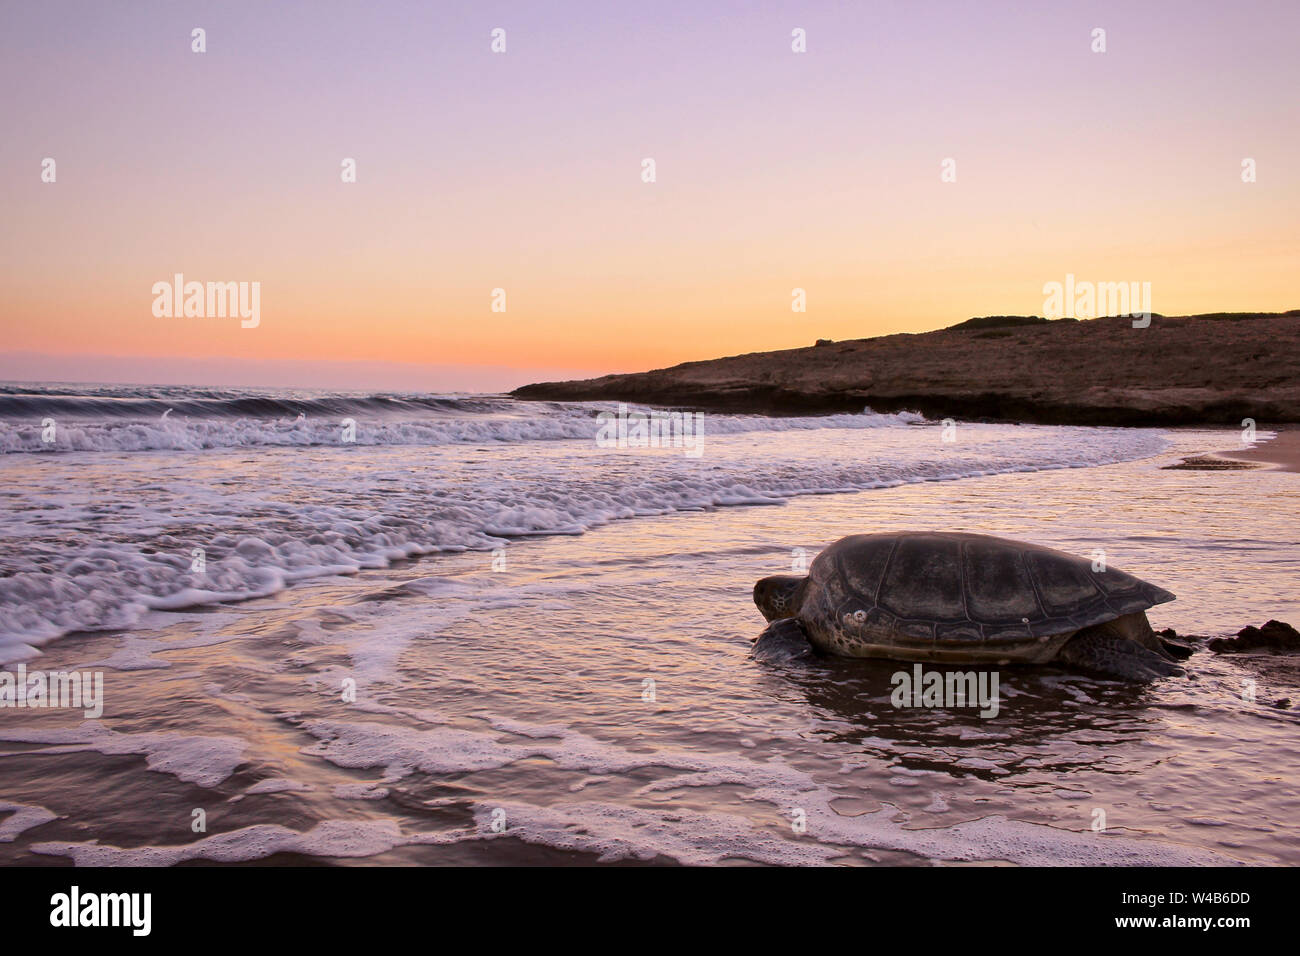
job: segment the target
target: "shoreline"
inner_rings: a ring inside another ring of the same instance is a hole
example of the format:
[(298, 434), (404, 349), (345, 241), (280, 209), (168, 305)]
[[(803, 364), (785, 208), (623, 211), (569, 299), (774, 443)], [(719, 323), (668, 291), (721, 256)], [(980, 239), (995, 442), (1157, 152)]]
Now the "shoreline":
[(1296, 473), (1300, 471), (1300, 428), (1275, 426), (1269, 430), (1276, 431), (1276, 438), (1261, 441), (1249, 448), (1220, 451), (1213, 454), (1215, 458), (1264, 464), (1273, 466), (1270, 470)]

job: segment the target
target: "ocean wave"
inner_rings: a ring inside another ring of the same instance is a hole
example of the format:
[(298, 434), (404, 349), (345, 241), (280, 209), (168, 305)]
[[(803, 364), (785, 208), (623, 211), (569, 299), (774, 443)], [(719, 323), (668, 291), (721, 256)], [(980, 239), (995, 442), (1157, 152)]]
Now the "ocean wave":
[(90, 389), (66, 392), (45, 389), (19, 390), (11, 386), (0, 390), (0, 420), (52, 417), (119, 420), (161, 418), (164, 414), (222, 420), (242, 418), (293, 419), (300, 415), (313, 416), (358, 415), (401, 415), (491, 411), (493, 400), (450, 396), (393, 394), (277, 395), (240, 391), (176, 389)]
[(1116, 429), (973, 426), (963, 444), (944, 444), (936, 428), (884, 428), (869, 433), (853, 429), (864, 416), (836, 416), (854, 423), (836, 430), (796, 434), (798, 420), (772, 420), (782, 435), (717, 437), (703, 460), (670, 451), (617, 451), (562, 444), (501, 453), (477, 452), (471, 462), (459, 448), (394, 455), (332, 449), (265, 459), (180, 459), (154, 455), (135, 465), (115, 463), (86, 486), (64, 468), (25, 470), (26, 493), (40, 505), (13, 509), (0, 536), (0, 662), (33, 656), (37, 645), (74, 631), (133, 628), (151, 611), (267, 596), (304, 579), (385, 567), (394, 561), (445, 551), (491, 550), (530, 536), (580, 534), (618, 520), (735, 506), (779, 504), (796, 496), (859, 491), (911, 483), (1111, 463), (1156, 454), (1167, 444), (1158, 432)]
[[(159, 397), (39, 396), (0, 396), (0, 452), (13, 453), (188, 451), (246, 447), (433, 445), (596, 439), (600, 426), (596, 415), (615, 409), (609, 404), (527, 404), (501, 398), (375, 396), (286, 399), (252, 396), (174, 400)], [(863, 413), (795, 418), (703, 414), (698, 426), (706, 435), (832, 428), (881, 428), (925, 422), (918, 413), (877, 414), (867, 409)]]

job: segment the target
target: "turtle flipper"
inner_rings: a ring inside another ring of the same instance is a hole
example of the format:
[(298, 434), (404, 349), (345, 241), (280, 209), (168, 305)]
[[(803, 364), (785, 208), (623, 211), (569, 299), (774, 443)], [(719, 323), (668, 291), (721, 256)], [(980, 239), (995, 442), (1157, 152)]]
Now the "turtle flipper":
[(773, 662), (798, 660), (813, 656), (813, 648), (801, 623), (797, 618), (784, 618), (772, 621), (755, 640), (750, 656), (758, 660)]
[(1073, 637), (1062, 647), (1056, 659), (1064, 664), (1116, 678), (1138, 682), (1150, 682), (1166, 676), (1185, 676), (1184, 669), (1165, 657), (1128, 638), (1117, 635), (1105, 627), (1086, 629)]

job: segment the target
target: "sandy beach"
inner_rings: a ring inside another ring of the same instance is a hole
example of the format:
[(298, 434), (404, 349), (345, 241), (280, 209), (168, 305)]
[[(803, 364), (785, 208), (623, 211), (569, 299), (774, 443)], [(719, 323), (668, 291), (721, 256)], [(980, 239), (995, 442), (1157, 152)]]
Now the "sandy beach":
[(1291, 472), (1300, 472), (1300, 428), (1280, 426), (1276, 430), (1276, 437), (1259, 443), (1252, 447), (1218, 452), (1217, 457), (1238, 461), (1260, 462), (1275, 466), (1275, 470)]

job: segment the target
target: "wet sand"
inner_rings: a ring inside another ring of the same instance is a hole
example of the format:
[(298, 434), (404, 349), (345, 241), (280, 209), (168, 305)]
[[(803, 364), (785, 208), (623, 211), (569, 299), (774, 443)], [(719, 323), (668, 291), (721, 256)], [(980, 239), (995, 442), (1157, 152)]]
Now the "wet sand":
[(1300, 472), (1300, 429), (1294, 428), (1276, 427), (1276, 438), (1261, 442), (1252, 448), (1222, 451), (1215, 453), (1218, 458), (1240, 461), (1262, 462), (1276, 466), (1274, 470), (1293, 472)]

